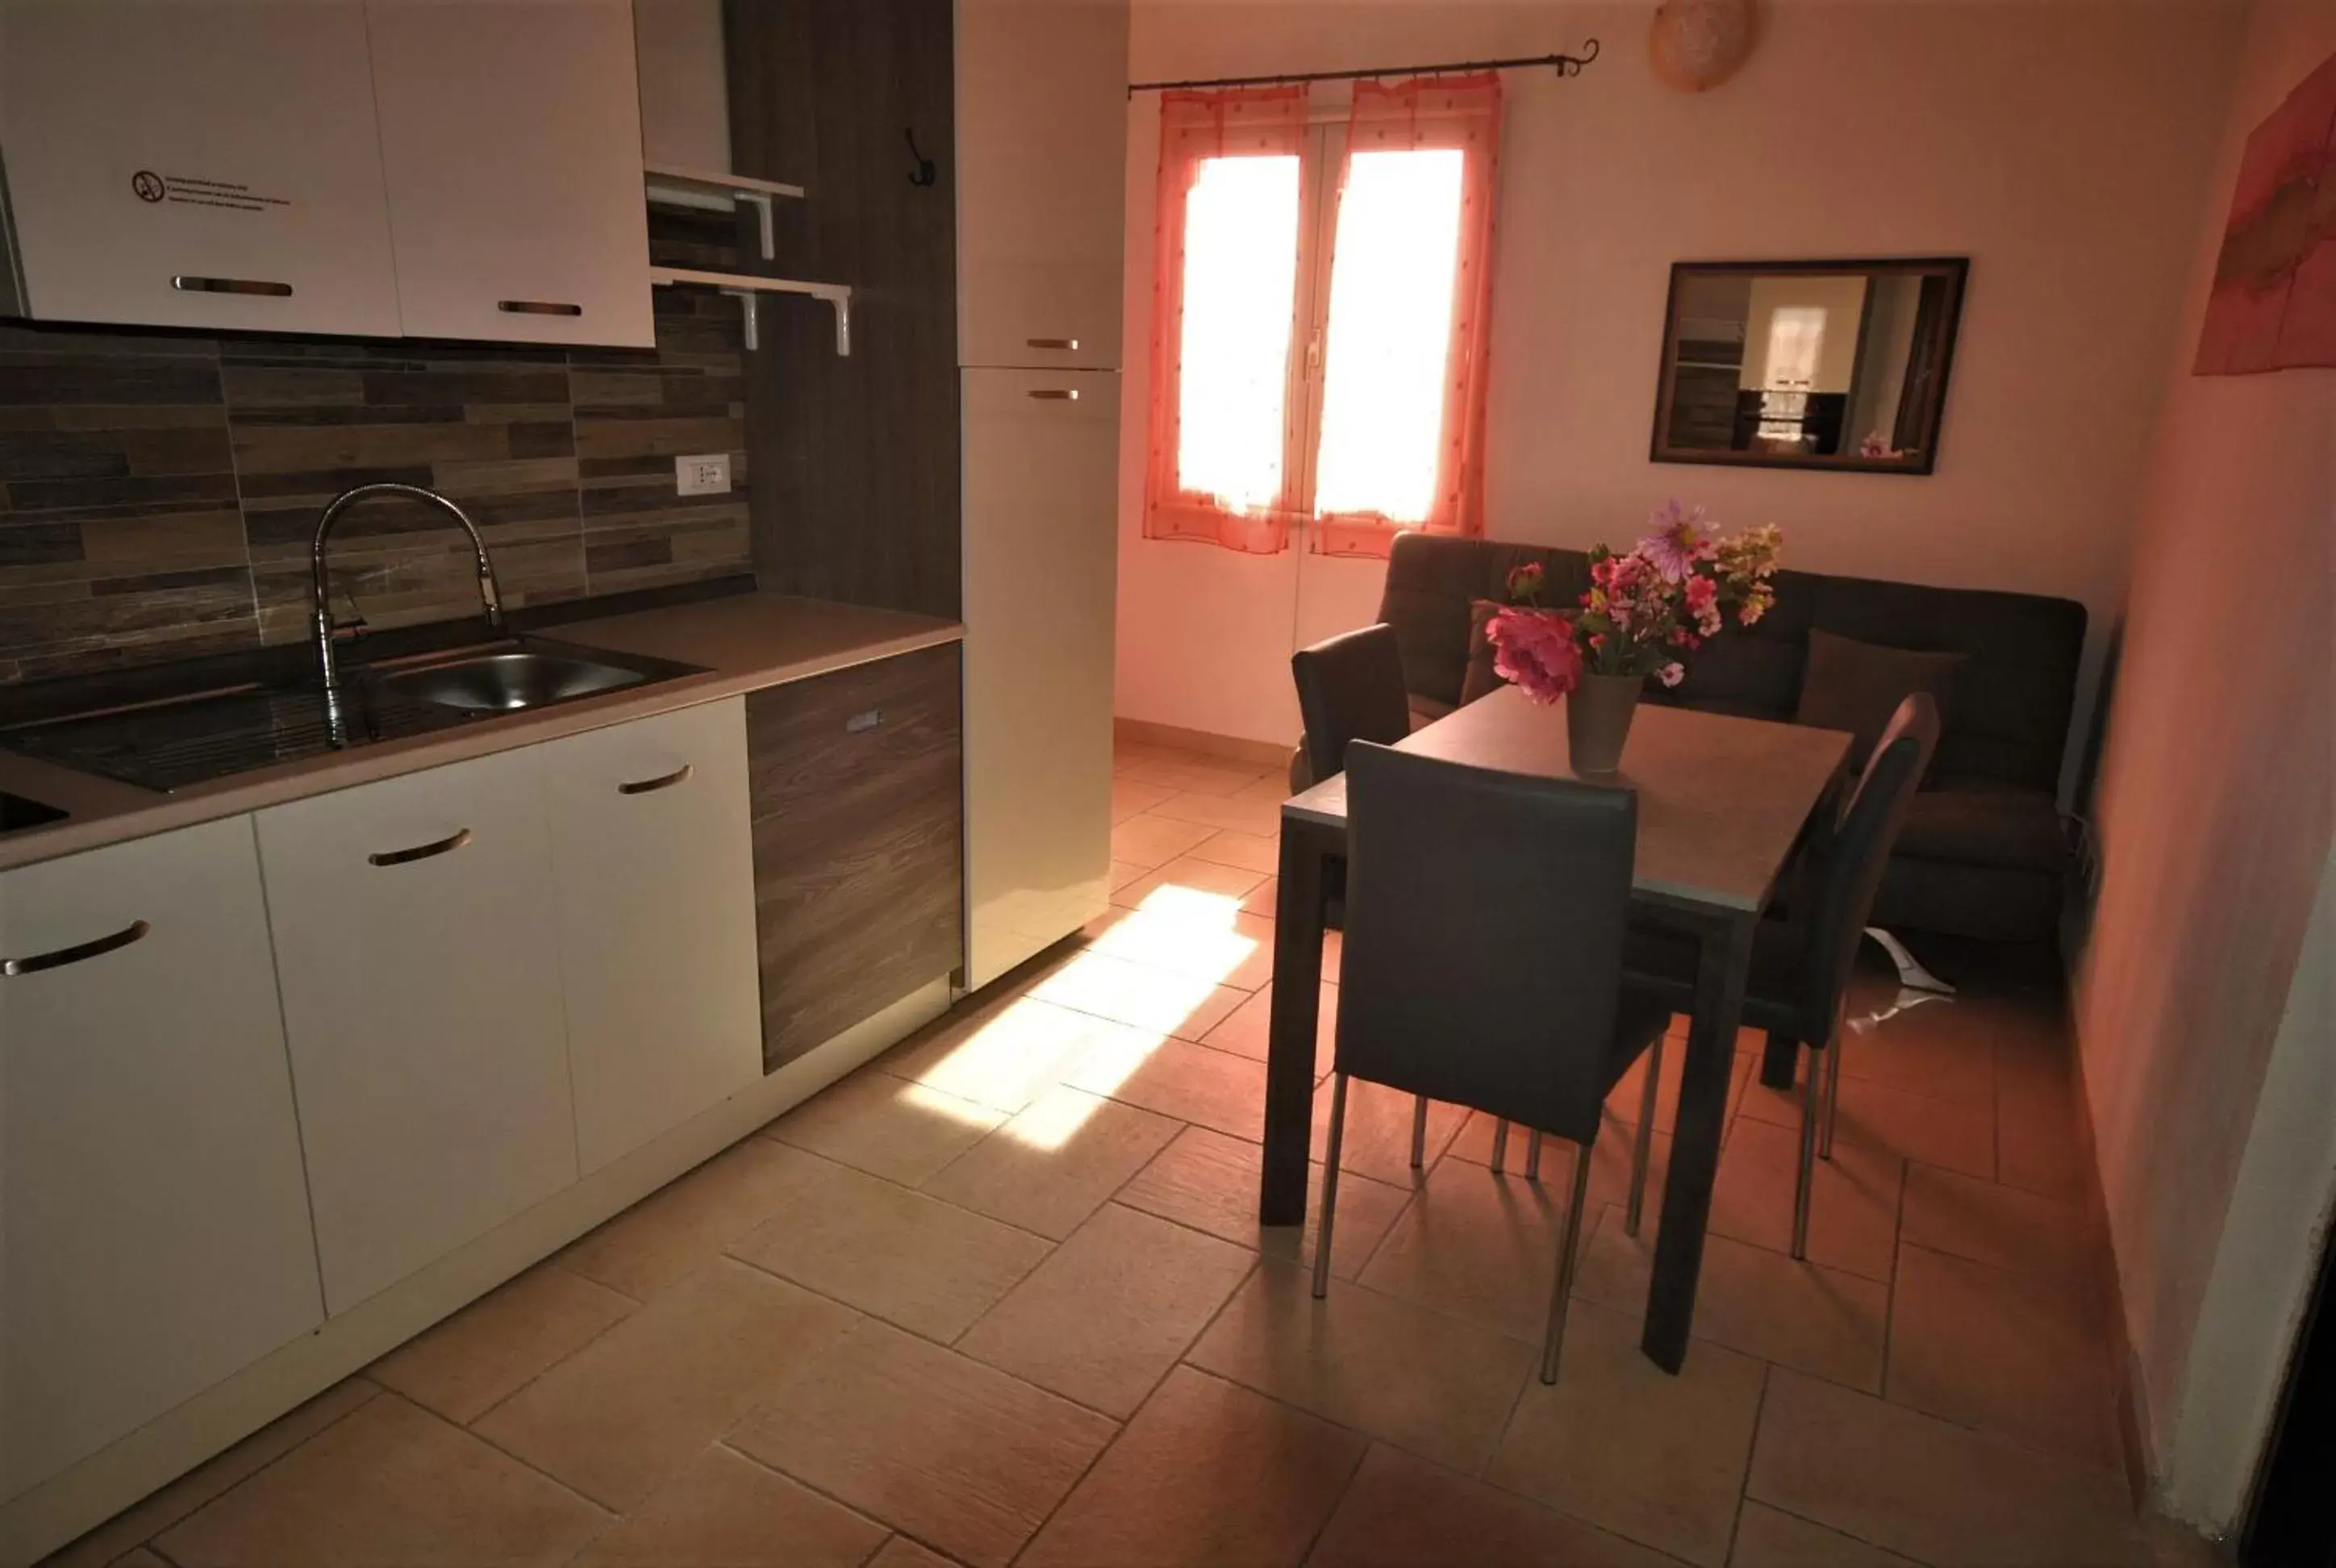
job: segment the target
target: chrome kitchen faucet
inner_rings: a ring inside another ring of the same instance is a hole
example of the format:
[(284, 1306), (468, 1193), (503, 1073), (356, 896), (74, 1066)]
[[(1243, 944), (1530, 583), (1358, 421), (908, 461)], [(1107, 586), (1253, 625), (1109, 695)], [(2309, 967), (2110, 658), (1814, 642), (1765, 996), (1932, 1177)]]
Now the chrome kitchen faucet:
[(339, 494), (323, 510), (312, 541), (312, 628), (328, 718), (337, 737), (341, 726), (341, 685), (335, 644), (338, 631), (331, 616), (326, 560), (329, 536), (340, 515), (356, 504), (376, 498), (398, 496), (433, 504), (451, 517), (467, 533), (474, 551), (481, 596), (489, 629), (499, 635), (506, 629), (499, 587), (489, 552), (476, 525), (456, 503), (433, 490), (404, 483), (383, 482), (358, 485)]

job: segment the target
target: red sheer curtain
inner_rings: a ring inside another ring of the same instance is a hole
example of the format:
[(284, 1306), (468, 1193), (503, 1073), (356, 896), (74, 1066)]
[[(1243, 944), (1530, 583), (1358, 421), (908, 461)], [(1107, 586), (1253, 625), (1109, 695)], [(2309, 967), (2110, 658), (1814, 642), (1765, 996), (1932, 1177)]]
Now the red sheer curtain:
[(1497, 73), (1475, 75), (1421, 78), (1395, 83), (1358, 83), (1353, 102), (1342, 195), (1358, 153), (1432, 149), (1455, 150), (1462, 154), (1462, 184), (1450, 336), (1435, 489), (1426, 518), (1398, 521), (1370, 512), (1327, 513), (1318, 518), (1312, 532), (1314, 550), (1329, 555), (1387, 557), (1395, 533), (1404, 527), (1448, 535), (1480, 537), (1484, 531), (1484, 477), (1494, 233), (1502, 91)]
[[(1243, 157), (1303, 157), (1309, 100), (1302, 85), (1212, 92), (1172, 92), (1163, 95), (1156, 216), (1145, 538), (1201, 541), (1251, 553), (1277, 553), (1287, 547), (1290, 519), (1301, 504), (1292, 492), (1298, 477), (1282, 463), (1279, 492), (1269, 498), (1233, 499), (1183, 486), (1181, 472), (1186, 305), (1186, 233), (1194, 186), (1210, 160)], [(1270, 438), (1280, 444), (1284, 432), (1275, 429)]]

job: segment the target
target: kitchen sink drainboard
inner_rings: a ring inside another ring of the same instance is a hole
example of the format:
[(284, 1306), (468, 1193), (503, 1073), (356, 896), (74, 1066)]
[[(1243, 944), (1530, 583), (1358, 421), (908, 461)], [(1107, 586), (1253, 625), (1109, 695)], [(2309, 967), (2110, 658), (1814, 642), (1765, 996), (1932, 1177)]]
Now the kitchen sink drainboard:
[[(199, 783), (336, 750), (320, 696), (310, 690), (241, 692), (37, 725), (0, 735), (0, 747), (165, 793)], [(377, 741), (456, 726), (463, 722), (463, 715), (432, 704), (400, 699), (369, 689), (353, 695), (347, 722), (352, 742)]]

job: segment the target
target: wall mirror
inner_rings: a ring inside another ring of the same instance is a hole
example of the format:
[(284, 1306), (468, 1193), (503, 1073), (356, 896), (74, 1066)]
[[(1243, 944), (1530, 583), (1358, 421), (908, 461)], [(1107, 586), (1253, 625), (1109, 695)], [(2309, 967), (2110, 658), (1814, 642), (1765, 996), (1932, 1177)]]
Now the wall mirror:
[(1928, 474), (1936, 463), (1942, 414), (1968, 266), (1967, 258), (1922, 259), (1678, 263), (1672, 267), (1650, 457), (1656, 461)]

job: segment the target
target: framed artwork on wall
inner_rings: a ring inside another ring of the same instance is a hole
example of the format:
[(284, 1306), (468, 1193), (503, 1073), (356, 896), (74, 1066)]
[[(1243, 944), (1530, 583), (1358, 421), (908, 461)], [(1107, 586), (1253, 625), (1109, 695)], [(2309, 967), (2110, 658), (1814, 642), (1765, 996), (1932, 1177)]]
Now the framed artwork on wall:
[(2336, 366), (2336, 54), (2312, 72), (2250, 135), (2244, 151), (2193, 372), (2201, 375), (2245, 375), (2304, 366)]

